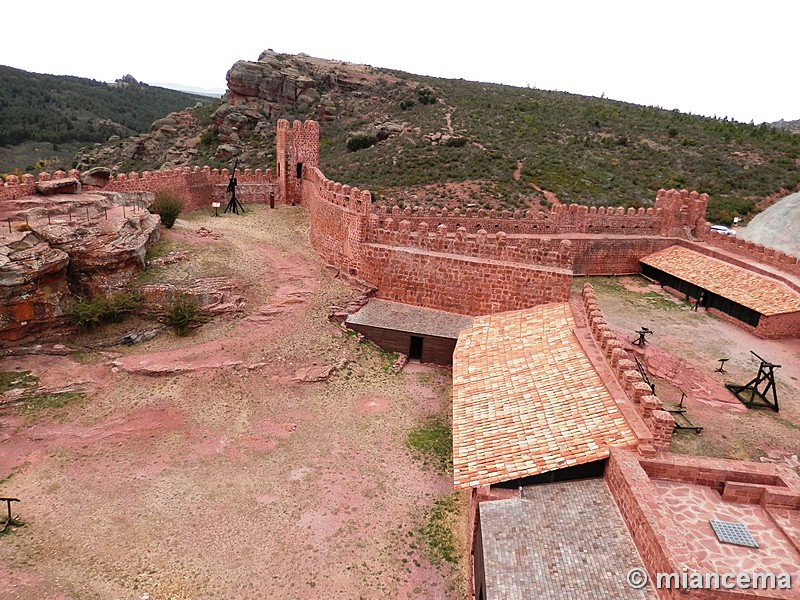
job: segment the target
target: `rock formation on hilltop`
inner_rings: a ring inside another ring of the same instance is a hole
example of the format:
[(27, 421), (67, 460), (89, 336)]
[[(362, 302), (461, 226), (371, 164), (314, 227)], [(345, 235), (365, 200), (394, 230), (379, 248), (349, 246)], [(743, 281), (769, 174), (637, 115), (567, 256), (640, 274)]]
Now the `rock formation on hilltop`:
[[(97, 165), (123, 171), (135, 166), (137, 170), (169, 168), (201, 164), (221, 167), (228, 166), (232, 158), (239, 158), (242, 166), (262, 167), (273, 160), (275, 122), (278, 118), (331, 120), (341, 112), (363, 114), (370, 111), (369, 107), (382, 101), (378, 87), (378, 83), (401, 83), (398, 79), (368, 66), (315, 58), (304, 54), (287, 55), (265, 50), (256, 61), (237, 61), (227, 73), (228, 90), (219, 105), (210, 109), (205, 106), (171, 114), (154, 122), (149, 133), (125, 139), (111, 139), (108, 144), (82, 149), (76, 160), (79, 171)], [(389, 136), (403, 127), (392, 122), (386, 131)]]

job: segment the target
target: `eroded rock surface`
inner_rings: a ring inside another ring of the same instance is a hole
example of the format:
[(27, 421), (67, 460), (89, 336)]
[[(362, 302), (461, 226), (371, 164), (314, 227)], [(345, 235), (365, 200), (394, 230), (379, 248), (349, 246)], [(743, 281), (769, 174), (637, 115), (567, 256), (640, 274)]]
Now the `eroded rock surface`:
[(84, 224), (55, 224), (37, 223), (30, 227), (51, 246), (65, 252), (70, 258), (68, 273), (73, 292), (77, 295), (90, 298), (106, 295), (119, 290), (146, 267), (145, 255), (147, 247), (159, 239), (160, 216), (151, 214), (145, 210), (121, 219), (89, 221)]
[(69, 297), (66, 274), (69, 257), (64, 251), (52, 247), (29, 231), (13, 231), (0, 234), (0, 340), (13, 341), (29, 336), (39, 335), (50, 328), (54, 319), (61, 315)]
[(87, 298), (107, 295), (121, 289), (145, 267), (145, 250), (159, 238), (160, 218), (146, 211), (147, 198), (128, 198), (120, 194), (105, 192), (101, 194), (38, 195), (4, 202), (0, 210), (0, 220), (5, 222), (6, 228), (0, 231), (0, 340), (11, 341), (36, 337), (63, 324), (62, 314), (70, 300), (70, 293)]

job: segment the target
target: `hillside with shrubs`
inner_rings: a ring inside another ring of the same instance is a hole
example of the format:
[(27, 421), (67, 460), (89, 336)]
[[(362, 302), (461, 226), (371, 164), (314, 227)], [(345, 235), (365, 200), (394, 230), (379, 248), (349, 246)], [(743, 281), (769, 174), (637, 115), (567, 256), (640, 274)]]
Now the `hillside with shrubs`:
[(273, 167), (275, 126), (278, 118), (321, 121), (321, 168), (329, 178), (372, 191), (376, 201), (383, 204), (488, 207), (514, 209), (546, 205), (555, 198), (565, 203), (635, 207), (650, 206), (659, 188), (684, 188), (710, 193), (709, 219), (729, 224), (735, 216), (749, 217), (775, 199), (797, 188), (800, 177), (800, 136), (772, 125), (739, 123), (724, 115), (704, 117), (661, 108), (545, 90), (421, 76), (368, 66), (265, 51), (257, 61), (238, 61), (228, 73), (228, 91), (221, 104), (193, 110), (195, 126), (187, 134), (179, 125), (88, 149), (75, 160), (81, 169), (100, 164), (121, 171), (204, 164), (229, 168), (237, 157), (243, 167)]

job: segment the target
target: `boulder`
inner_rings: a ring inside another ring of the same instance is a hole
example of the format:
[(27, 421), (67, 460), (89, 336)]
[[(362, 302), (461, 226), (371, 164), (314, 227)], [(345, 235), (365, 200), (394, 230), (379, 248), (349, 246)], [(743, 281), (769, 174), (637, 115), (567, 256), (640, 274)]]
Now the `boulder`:
[(102, 188), (106, 186), (111, 176), (111, 171), (109, 168), (101, 167), (94, 167), (80, 174), (80, 182), (82, 185), (98, 187)]
[(170, 116), (156, 120), (152, 123), (151, 128), (151, 133), (165, 128), (169, 128), (174, 131), (179, 122), (176, 119)]
[(80, 192), (80, 183), (78, 179), (74, 178), (63, 178), (54, 180), (37, 182), (36, 187), (37, 192), (44, 195), (63, 194), (72, 194)]
[(223, 160), (238, 156), (242, 153), (241, 149), (233, 145), (229, 144), (221, 144), (217, 149), (215, 156), (219, 159)]
[(292, 379), (292, 381), (299, 383), (304, 382), (310, 383), (324, 381), (328, 379), (335, 367), (335, 365), (324, 365), (322, 366), (313, 366), (301, 368), (296, 370)]
[(253, 63), (245, 61), (237, 61), (227, 73), (226, 77), (230, 91), (241, 96), (259, 96), (260, 85), (264, 76), (264, 72), (261, 64)]

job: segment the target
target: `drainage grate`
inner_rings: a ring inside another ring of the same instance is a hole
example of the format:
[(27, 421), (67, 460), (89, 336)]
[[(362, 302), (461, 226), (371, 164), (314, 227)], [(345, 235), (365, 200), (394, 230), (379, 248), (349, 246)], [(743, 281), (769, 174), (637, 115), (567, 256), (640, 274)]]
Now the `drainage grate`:
[(709, 523), (716, 534), (720, 542), (754, 548), (758, 548), (758, 544), (752, 536), (745, 525), (740, 523), (715, 520), (710, 520)]

